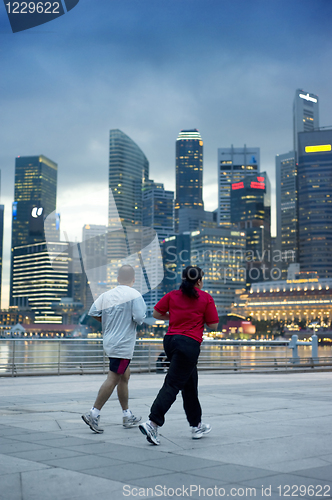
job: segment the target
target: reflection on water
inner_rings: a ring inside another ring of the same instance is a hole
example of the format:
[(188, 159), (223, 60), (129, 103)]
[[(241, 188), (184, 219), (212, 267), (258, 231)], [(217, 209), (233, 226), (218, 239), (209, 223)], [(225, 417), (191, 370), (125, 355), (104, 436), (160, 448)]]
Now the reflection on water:
[[(59, 373), (65, 369), (78, 373), (103, 367), (107, 371), (108, 360), (103, 351), (101, 340), (34, 340), (16, 339), (14, 340), (0, 340), (0, 373), (11, 373), (46, 372)], [(291, 359), (293, 351), (286, 346), (220, 345), (204, 342), (201, 347), (201, 354), (199, 360), (199, 366), (220, 367), (236, 369), (239, 367), (263, 367), (265, 363), (279, 365), (285, 364), (286, 359)], [(162, 342), (154, 341), (146, 342), (140, 339), (136, 344), (132, 367), (154, 369), (157, 358), (163, 349)], [(318, 357), (332, 357), (332, 346), (318, 346)], [(299, 355), (302, 359), (311, 357), (311, 346), (299, 346), (298, 351)]]

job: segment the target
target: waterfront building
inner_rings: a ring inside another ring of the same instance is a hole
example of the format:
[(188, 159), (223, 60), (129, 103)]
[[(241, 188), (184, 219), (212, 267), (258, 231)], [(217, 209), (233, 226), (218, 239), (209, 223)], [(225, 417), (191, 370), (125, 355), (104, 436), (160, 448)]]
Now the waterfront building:
[(234, 148), (232, 144), (231, 148), (218, 148), (218, 215), (217, 219), (219, 224), (227, 227), (231, 227), (231, 184), (242, 181), (247, 175), (258, 174), (260, 171), (260, 148), (254, 147), (250, 147)]
[(217, 227), (217, 213), (204, 210), (203, 208), (194, 209), (190, 208), (183, 207), (178, 210), (178, 230), (179, 234), (188, 231), (192, 232), (196, 230), (200, 227)]
[(82, 232), (82, 242), (80, 245), (80, 249), (82, 257), (82, 263), (94, 300), (103, 292), (107, 291), (107, 225), (102, 225), (84, 224)]
[(277, 226), (277, 236), (278, 248), (285, 257), (280, 265), (283, 280), (286, 279), (288, 266), (291, 260), (297, 263), (298, 259), (298, 203), (297, 180), (297, 166), (295, 158), (295, 150), (288, 153), (276, 156), (276, 204)]
[(302, 322), (307, 325), (316, 320), (329, 326), (332, 318), (332, 279), (319, 278), (315, 273), (303, 273), (301, 272), (291, 279), (283, 280), (278, 280), (252, 284), (251, 289), (244, 294), (238, 296), (232, 307), (232, 313), (246, 316), (258, 321), (263, 321), (271, 320), (295, 324)]
[(299, 260), (302, 272), (316, 271), (321, 279), (332, 278), (332, 129), (321, 129), (313, 132), (303, 132), (298, 134), (298, 194), (299, 216)]
[(247, 175), (240, 181), (231, 184), (231, 223), (240, 230), (246, 232), (246, 247), (247, 283), (249, 283), (271, 278), (265, 273), (270, 271), (271, 265), (271, 196), (270, 183), (266, 172), (263, 172), (258, 175)]
[(302, 132), (309, 132), (319, 128), (319, 103), (318, 96), (314, 94), (306, 92), (300, 89), (296, 89), (293, 105), (293, 147), (297, 156), (298, 151), (298, 134)]
[[(17, 157), (15, 161), (15, 183), (14, 200), (12, 208), (12, 239), (11, 244), (13, 258), (13, 248), (40, 242), (45, 241), (44, 230), (44, 219), (56, 209), (57, 175), (57, 164), (43, 155), (36, 156)], [(10, 287), (10, 305), (14, 305), (13, 296), (13, 260), (11, 260)]]
[(181, 130), (176, 141), (176, 186), (175, 209), (175, 230), (179, 233), (179, 208), (204, 209), (203, 194), (203, 142), (201, 135), (197, 129), (190, 129), (188, 130)]

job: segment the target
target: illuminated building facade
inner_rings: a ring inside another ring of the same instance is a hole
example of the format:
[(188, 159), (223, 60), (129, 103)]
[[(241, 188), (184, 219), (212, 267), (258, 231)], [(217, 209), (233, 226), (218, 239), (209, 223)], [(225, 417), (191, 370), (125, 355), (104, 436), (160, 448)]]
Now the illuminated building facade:
[(265, 277), (263, 263), (268, 271), (270, 267), (271, 257), (271, 233), (270, 229), (271, 221), (271, 195), (270, 184), (267, 173), (263, 172), (258, 175), (248, 175), (240, 181), (231, 184), (231, 223), (235, 225), (242, 231), (246, 231), (246, 248), (247, 274), (247, 283), (269, 279), (269, 276)]
[(272, 281), (252, 284), (250, 291), (240, 296), (235, 302), (232, 308), (232, 313), (247, 316), (259, 321), (264, 320), (276, 320), (284, 322), (295, 323), (302, 321), (307, 324), (317, 319), (326, 323), (330, 324), (332, 317), (332, 279), (320, 279), (317, 277), (305, 277), (306, 273), (301, 273), (293, 280)]
[[(42, 242), (33, 244), (20, 246), (13, 248), (12, 291), (12, 305), (16, 306), (20, 309), (31, 309), (35, 315), (35, 323), (62, 323), (62, 316), (55, 312), (53, 305), (55, 303), (59, 303), (62, 297), (68, 297), (70, 294), (69, 269), (70, 264), (69, 245), (61, 242), (49, 243)], [(59, 257), (51, 264), (50, 259), (54, 260), (57, 255)]]
[(227, 227), (231, 227), (231, 185), (241, 181), (248, 175), (256, 174), (260, 172), (260, 148), (246, 147), (246, 145), (242, 148), (234, 148), (232, 144), (231, 148), (218, 148), (218, 214), (217, 218), (219, 224)]
[(283, 280), (287, 278), (287, 270), (290, 258), (296, 262), (298, 261), (298, 208), (297, 204), (298, 200), (297, 187), (297, 168), (295, 158), (295, 150), (288, 153), (276, 156), (276, 201), (277, 223), (277, 238), (279, 249), (283, 254), (286, 257), (280, 265)]
[(319, 128), (319, 105), (318, 96), (314, 94), (306, 92), (300, 89), (297, 89), (295, 95), (293, 106), (293, 134), (294, 150), (297, 155), (298, 149), (298, 134), (301, 132), (309, 132)]
[(200, 134), (197, 129), (191, 129), (189, 130), (181, 130), (176, 141), (176, 186), (175, 209), (175, 229), (178, 233), (179, 217), (179, 208), (198, 209), (204, 209), (203, 196), (203, 142)]
[[(15, 161), (15, 183), (14, 200), (12, 208), (12, 240), (11, 245), (13, 258), (13, 249), (16, 247), (40, 242), (45, 240), (44, 231), (44, 218), (46, 217), (56, 209), (57, 177), (57, 164), (40, 154), (39, 156), (17, 157)], [(10, 288), (10, 305), (14, 305), (13, 300), (13, 259), (11, 263)]]
[(202, 228), (190, 234), (190, 257), (192, 265), (196, 265), (203, 269), (204, 273), (204, 290), (212, 295), (218, 311), (219, 316), (229, 313), (236, 294), (240, 290), (245, 289), (246, 277), (246, 272), (244, 260), (246, 245), (246, 239), (245, 232), (217, 227), (219, 228)]
[(299, 148), (298, 153), (298, 195), (299, 217), (299, 260), (302, 272), (316, 271), (320, 278), (332, 278), (332, 129), (322, 129), (317, 131), (298, 133), (298, 139)]

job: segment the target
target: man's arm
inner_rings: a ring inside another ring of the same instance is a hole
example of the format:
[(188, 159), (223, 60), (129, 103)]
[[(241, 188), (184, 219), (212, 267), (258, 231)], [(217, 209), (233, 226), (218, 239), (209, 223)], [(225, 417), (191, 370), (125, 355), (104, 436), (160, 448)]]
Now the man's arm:
[(139, 325), (143, 323), (146, 316), (146, 305), (144, 299), (141, 297), (139, 297), (133, 300), (132, 315), (133, 321)]
[(93, 318), (101, 323), (102, 321), (102, 317), (100, 316), (92, 316), (92, 318)]
[(162, 314), (159, 312), (154, 308), (153, 313), (153, 317), (156, 319), (162, 320), (169, 321), (169, 313)]

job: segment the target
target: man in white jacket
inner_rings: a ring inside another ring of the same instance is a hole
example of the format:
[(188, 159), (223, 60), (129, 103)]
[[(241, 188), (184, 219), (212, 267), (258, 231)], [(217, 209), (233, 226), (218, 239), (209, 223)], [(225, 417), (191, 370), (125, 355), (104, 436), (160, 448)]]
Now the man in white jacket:
[(100, 411), (110, 397), (116, 386), (119, 401), (123, 411), (123, 427), (128, 428), (132, 427), (140, 422), (141, 417), (135, 417), (128, 407), (128, 383), (130, 375), (129, 364), (132, 358), (135, 345), (137, 324), (142, 324), (145, 317), (146, 305), (142, 296), (138, 291), (132, 288), (135, 281), (135, 270), (129, 265), (123, 265), (118, 271), (118, 286), (102, 294), (94, 303), (90, 309), (89, 315), (102, 322), (103, 340), (103, 348), (110, 361), (108, 374), (107, 378), (100, 388), (94, 404), (90, 411), (81, 417), (94, 433), (103, 433), (99, 425), (100, 417)]

